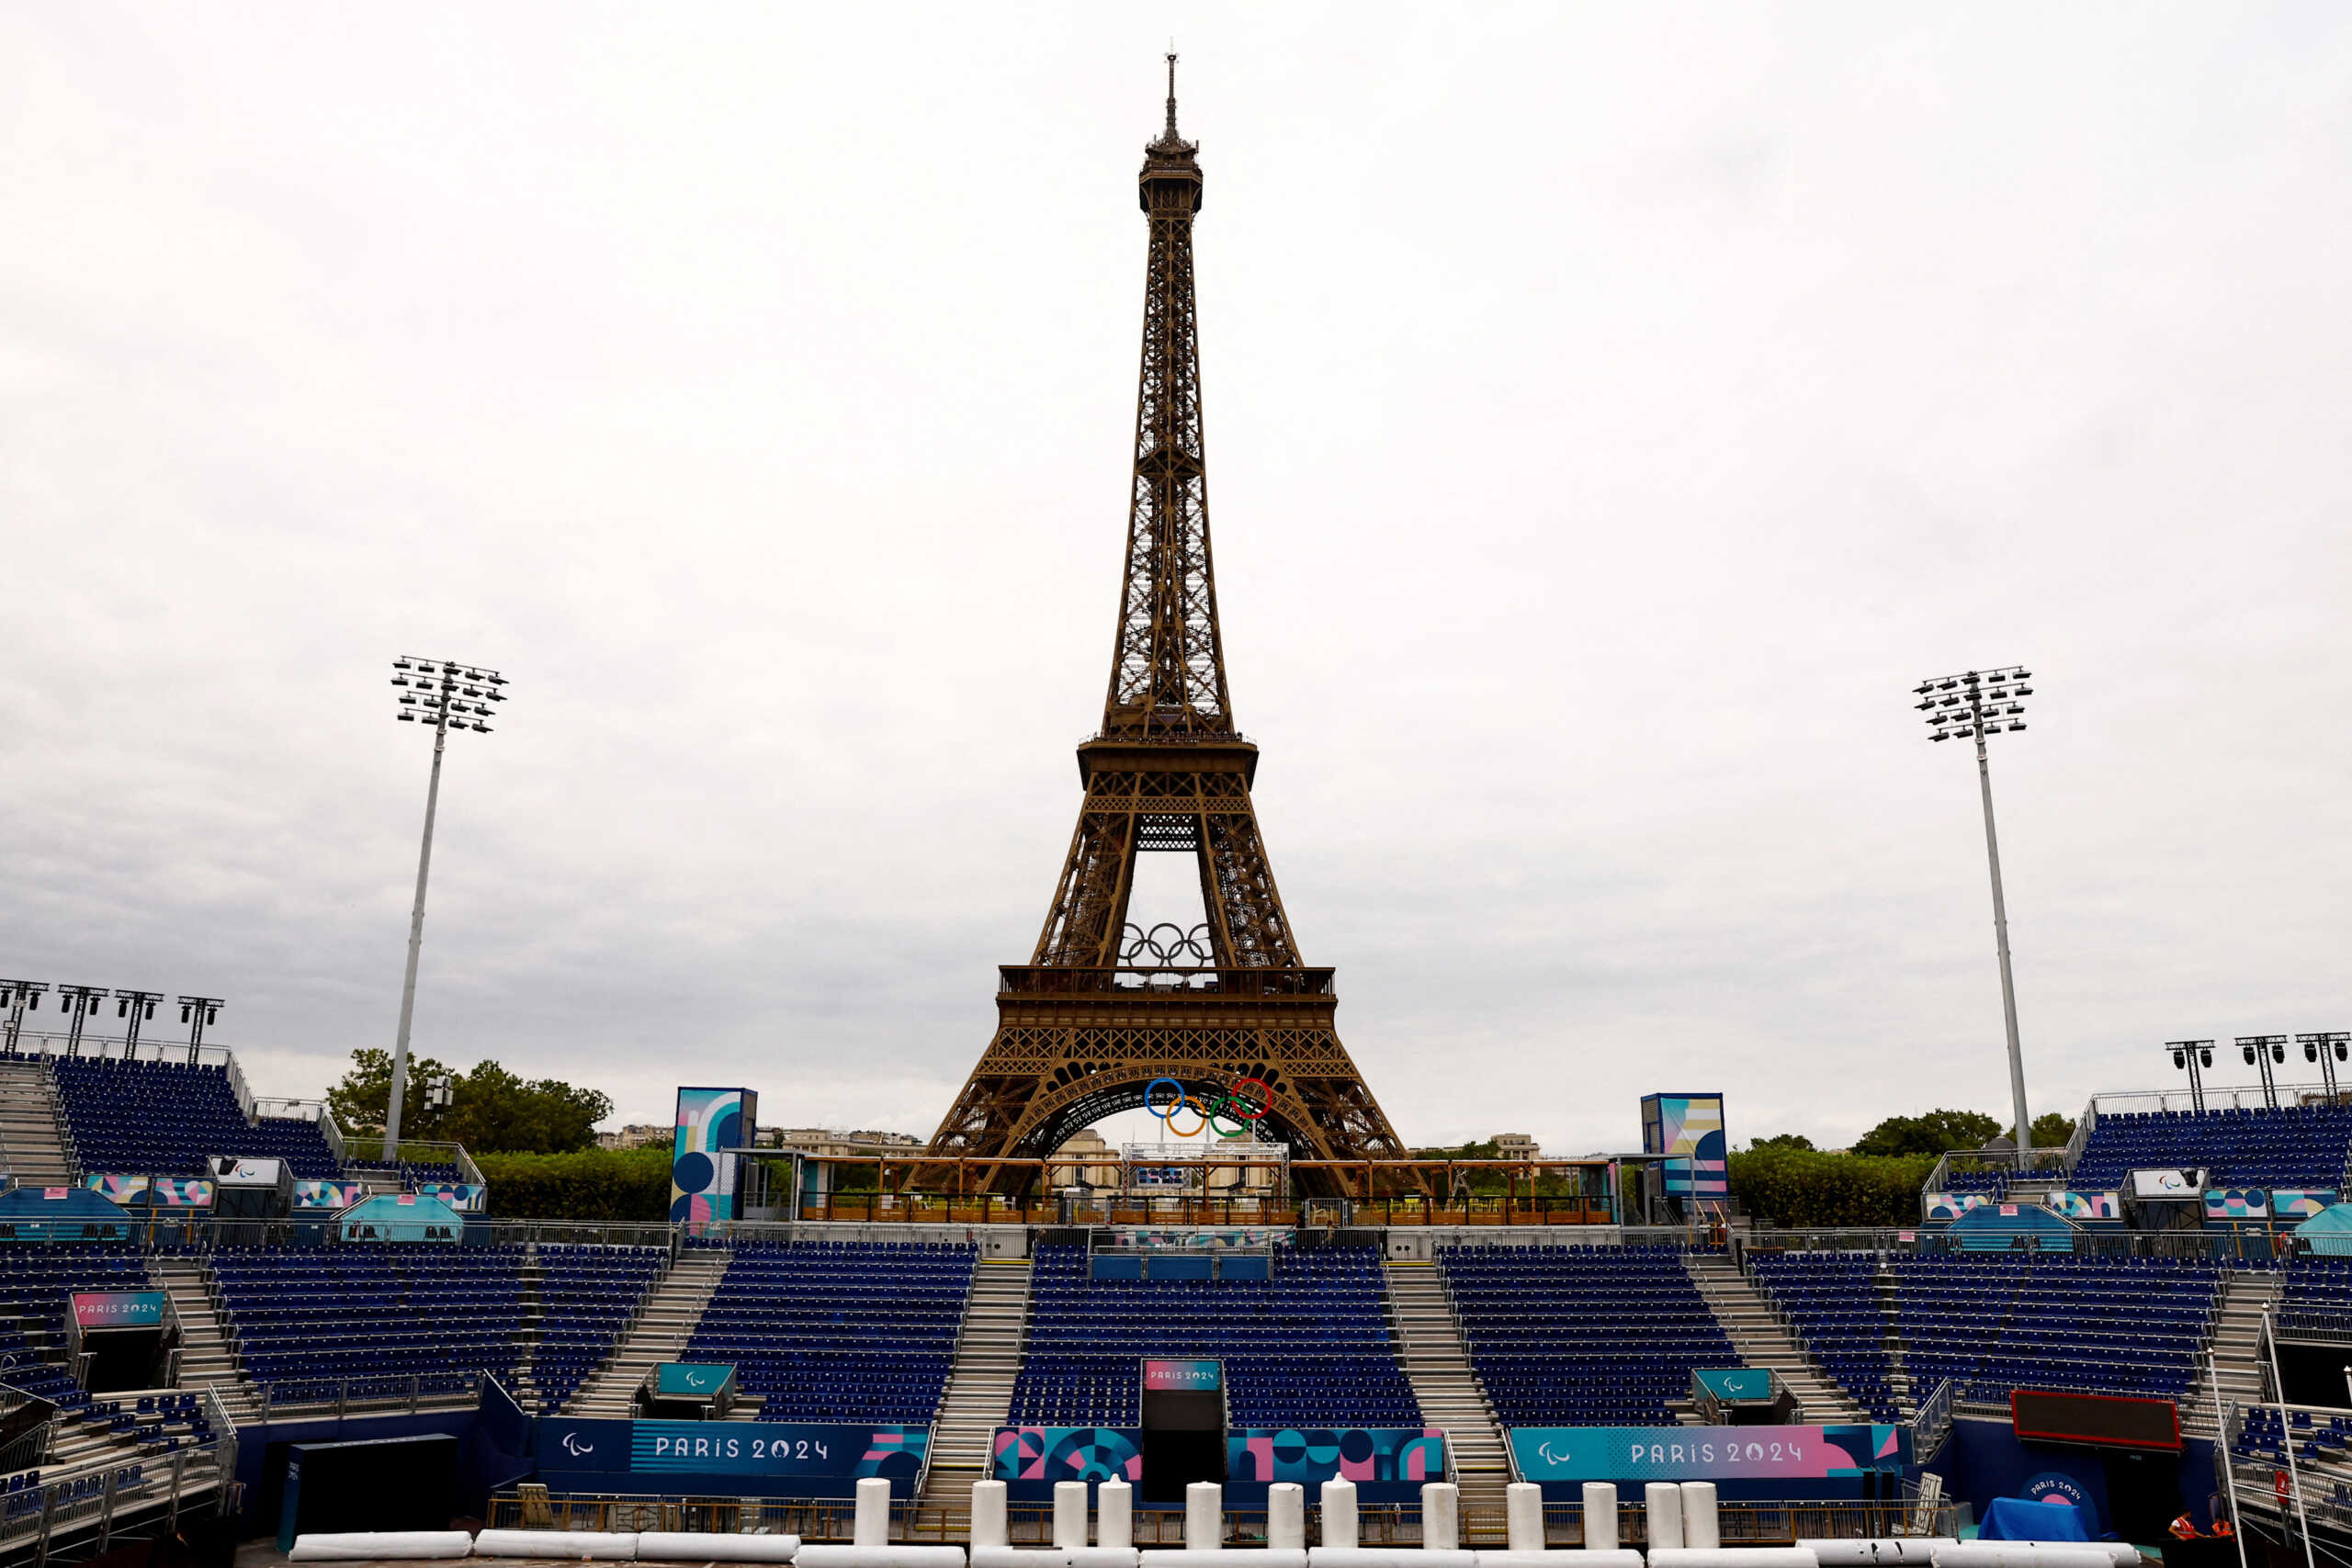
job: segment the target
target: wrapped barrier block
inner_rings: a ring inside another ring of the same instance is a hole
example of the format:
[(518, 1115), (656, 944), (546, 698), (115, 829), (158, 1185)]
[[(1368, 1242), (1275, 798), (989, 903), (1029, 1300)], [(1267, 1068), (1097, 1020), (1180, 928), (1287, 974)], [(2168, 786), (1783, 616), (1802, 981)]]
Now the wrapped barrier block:
[(794, 1558), (795, 1568), (963, 1568), (967, 1562), (966, 1549), (955, 1546), (904, 1545), (862, 1546), (853, 1545), (803, 1545)]
[(637, 1556), (639, 1562), (787, 1562), (802, 1547), (797, 1536), (697, 1532), (646, 1532), (639, 1533)]
[(1136, 1568), (1139, 1554), (1134, 1547), (1018, 1548), (1004, 1546), (974, 1546), (970, 1552), (970, 1568)]
[(435, 1531), (314, 1532), (298, 1536), (288, 1559), (296, 1562), (381, 1559), (425, 1560), (464, 1558), (473, 1551), (473, 1538), (466, 1531)]
[(1620, 1546), (1618, 1495), (1614, 1483), (1588, 1481), (1582, 1484), (1582, 1504), (1584, 1526), (1583, 1545), (1586, 1550), (1617, 1550)]
[(1645, 1496), (1648, 1548), (1653, 1556), (1661, 1550), (1680, 1550), (1685, 1546), (1681, 1504), (1681, 1488), (1677, 1483), (1645, 1483)]
[(534, 1558), (576, 1561), (634, 1561), (637, 1553), (638, 1533), (485, 1529), (473, 1540), (474, 1555), (485, 1557)]
[(1643, 1568), (1643, 1555), (1634, 1549), (1604, 1548), (1589, 1551), (1568, 1558), (1539, 1551), (1479, 1550), (1475, 1553), (1480, 1568)]
[(2045, 1542), (2006, 1540), (1960, 1541), (1939, 1550), (1930, 1560), (1939, 1568), (2113, 1568), (2117, 1559), (2108, 1546), (2078, 1542)]
[(1953, 1538), (1910, 1537), (1856, 1540), (1820, 1540), (1804, 1542), (1824, 1568), (1861, 1568), (1865, 1565), (1885, 1564), (1892, 1568), (1920, 1568), (1930, 1563), (1936, 1551), (1960, 1543)]
[[(1310, 1568), (1477, 1568), (1478, 1553), (1473, 1551), (1404, 1547), (1338, 1548), (1329, 1546), (1311, 1548), (1306, 1555)], [(1266, 1554), (1253, 1552), (1247, 1561), (1253, 1564)]]
[(1789, 1547), (1760, 1547), (1699, 1549), (1688, 1548), (1653, 1549), (1648, 1554), (1649, 1568), (1817, 1568), (1817, 1561), (1809, 1547), (1801, 1545)]

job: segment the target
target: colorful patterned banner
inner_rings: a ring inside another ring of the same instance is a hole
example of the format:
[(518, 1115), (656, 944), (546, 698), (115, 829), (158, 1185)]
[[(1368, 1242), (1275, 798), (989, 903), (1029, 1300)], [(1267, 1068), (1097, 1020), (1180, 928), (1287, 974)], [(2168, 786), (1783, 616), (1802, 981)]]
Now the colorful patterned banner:
[(1923, 1219), (1928, 1223), (1953, 1221), (1970, 1210), (1983, 1206), (1992, 1200), (1985, 1194), (1955, 1194), (1948, 1192), (1928, 1192), (1923, 1195)]
[(157, 1207), (208, 1208), (214, 1206), (216, 1191), (212, 1179), (200, 1178), (159, 1178), (154, 1180), (150, 1191), (151, 1201)]
[(1442, 1479), (1445, 1472), (1445, 1435), (1440, 1427), (1417, 1428), (1244, 1429), (1228, 1434), (1227, 1480), (1237, 1483), (1317, 1482), (1337, 1479), (1363, 1482), (1424, 1482)]
[(151, 1179), (148, 1176), (101, 1172), (92, 1172), (85, 1176), (83, 1185), (119, 1205), (130, 1206), (144, 1203)]
[(1147, 1392), (1216, 1392), (1221, 1387), (1221, 1362), (1215, 1359), (1148, 1359), (1142, 1364), (1143, 1386)]
[(2081, 1192), (2066, 1190), (2054, 1190), (2044, 1194), (2044, 1205), (2063, 1216), (2077, 1220), (2120, 1220), (2120, 1194), (2115, 1192)]
[(2337, 1193), (2332, 1190), (2273, 1190), (2270, 1195), (2272, 1214), (2275, 1218), (2301, 1220), (2313, 1216), (2334, 1204), (2337, 1200)]
[(366, 1184), (356, 1181), (313, 1179), (299, 1179), (294, 1183), (293, 1206), (298, 1211), (307, 1210), (340, 1212), (362, 1201), (367, 1195)]
[(482, 1212), (486, 1202), (487, 1187), (480, 1184), (436, 1182), (419, 1182), (414, 1190), (418, 1196), (437, 1198), (459, 1213), (475, 1213)]
[(720, 1158), (722, 1150), (750, 1146), (755, 1135), (757, 1096), (752, 1089), (735, 1088), (680, 1088), (677, 1097), (670, 1219), (674, 1223), (698, 1224), (735, 1219), (735, 1160)]
[(2209, 1221), (2260, 1220), (2268, 1217), (2268, 1191), (2261, 1189), (2223, 1188), (2209, 1190), (2203, 1193), (2204, 1216)]
[(1142, 1476), (1139, 1429), (1125, 1428), (1030, 1427), (1000, 1427), (992, 1443), (992, 1479), (1007, 1482), (1104, 1481), (1116, 1478), (1139, 1485)]
[(1654, 1094), (1642, 1098), (1644, 1151), (1670, 1156), (1665, 1166), (1665, 1190), (1668, 1195), (1714, 1201), (1727, 1196), (1725, 1120), (1721, 1094)]

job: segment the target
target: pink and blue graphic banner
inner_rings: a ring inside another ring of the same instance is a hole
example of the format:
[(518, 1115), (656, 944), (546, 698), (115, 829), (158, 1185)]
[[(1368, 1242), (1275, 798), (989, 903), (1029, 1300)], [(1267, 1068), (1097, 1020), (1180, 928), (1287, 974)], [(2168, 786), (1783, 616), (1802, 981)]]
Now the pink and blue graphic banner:
[(1927, 1223), (1955, 1221), (1970, 1210), (1985, 1205), (1991, 1200), (1984, 1194), (1955, 1194), (1948, 1192), (1928, 1192), (1923, 1194), (1923, 1218)]
[(1340, 1479), (1361, 1483), (1389, 1482), (1423, 1483), (1445, 1478), (1445, 1435), (1442, 1427), (1415, 1428), (1244, 1429), (1228, 1434), (1227, 1480), (1238, 1483), (1319, 1482)]
[(165, 1293), (161, 1291), (127, 1291), (123, 1292), (77, 1292), (71, 1294), (71, 1308), (75, 1326), (83, 1331), (130, 1328), (160, 1328), (164, 1322)]
[(2333, 1190), (2272, 1190), (2271, 1194), (2271, 1213), (2274, 1218), (2301, 1220), (2314, 1216), (2337, 1201), (2337, 1193)]
[(2209, 1221), (2236, 1221), (2267, 1219), (2269, 1214), (2269, 1193), (2267, 1190), (2249, 1188), (2209, 1188), (2202, 1195), (2205, 1218)]
[(677, 1093), (671, 1209), (671, 1222), (695, 1224), (736, 1219), (736, 1160), (721, 1156), (724, 1150), (751, 1146), (756, 1135), (757, 1092), (743, 1088), (681, 1088)]
[(1514, 1428), (1509, 1437), (1522, 1476), (1532, 1482), (1807, 1481), (1858, 1477), (1869, 1472), (1902, 1472), (1911, 1458), (1909, 1428), (1883, 1424), (1842, 1424), (1826, 1426)]
[(2120, 1220), (2120, 1194), (2115, 1192), (2054, 1190), (2044, 1194), (2044, 1205), (2060, 1215), (2073, 1220)]
[(1641, 1103), (1645, 1153), (1670, 1156), (1665, 1166), (1665, 1190), (1668, 1195), (1701, 1200), (1720, 1200), (1728, 1196), (1726, 1164), (1727, 1148), (1724, 1103), (1721, 1094), (1683, 1094), (1645, 1095)]
[(1008, 1427), (998, 1427), (992, 1442), (992, 1478), (1008, 1483), (1120, 1480), (1138, 1485), (1142, 1478), (1139, 1428)]
[(1214, 1392), (1221, 1389), (1221, 1362), (1214, 1359), (1146, 1359), (1143, 1363), (1143, 1387), (1148, 1392), (1159, 1393), (1181, 1392)]

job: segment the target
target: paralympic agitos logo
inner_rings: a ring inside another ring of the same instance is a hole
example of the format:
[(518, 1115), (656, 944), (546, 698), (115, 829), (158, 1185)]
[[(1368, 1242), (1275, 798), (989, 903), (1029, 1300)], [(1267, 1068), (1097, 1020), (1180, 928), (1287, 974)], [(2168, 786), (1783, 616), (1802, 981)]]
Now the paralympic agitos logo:
[[(1272, 1090), (1267, 1082), (1251, 1077), (1237, 1080), (1227, 1093), (1209, 1089), (1189, 1092), (1181, 1081), (1162, 1076), (1152, 1080), (1146, 1088), (1144, 1109), (1161, 1121), (1170, 1136), (1180, 1138), (1202, 1136), (1213, 1129), (1220, 1139), (1233, 1140), (1250, 1135), (1250, 1123), (1265, 1117), (1271, 1106)], [(1172, 1125), (1175, 1115), (1189, 1111), (1200, 1119), (1192, 1129), (1179, 1130)], [(1157, 1089), (1164, 1084), (1174, 1092), (1163, 1101), (1155, 1098)]]

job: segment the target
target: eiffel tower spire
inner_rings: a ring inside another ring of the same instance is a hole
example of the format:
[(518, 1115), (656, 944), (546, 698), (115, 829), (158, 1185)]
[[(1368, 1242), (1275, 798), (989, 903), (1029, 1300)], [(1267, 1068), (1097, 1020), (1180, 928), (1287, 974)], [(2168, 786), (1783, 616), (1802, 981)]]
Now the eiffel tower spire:
[[(1250, 800), (1259, 750), (1233, 727), (1210, 549), (1192, 233), (1204, 189), (1196, 146), (1178, 134), (1171, 51), (1165, 130), (1146, 150), (1137, 186), (1148, 230), (1133, 476), (1117, 633), (1102, 729), (1078, 749), (1085, 801), (1031, 963), (1001, 968), (997, 1033), (930, 1145), (933, 1155), (1037, 1160), (1102, 1115), (1140, 1106), (1156, 1078), (1218, 1095), (1250, 1078), (1272, 1089), (1259, 1132), (1290, 1145), (1294, 1160), (1403, 1158), (1407, 1153), (1335, 1034), (1332, 971), (1305, 965), (1275, 885)], [(1142, 932), (1127, 921), (1137, 854), (1153, 851), (1193, 855), (1207, 919), (1191, 933)], [(989, 1168), (983, 1185), (1016, 1190), (1031, 1175)], [(1306, 1181), (1309, 1190), (1336, 1190), (1333, 1176)]]

